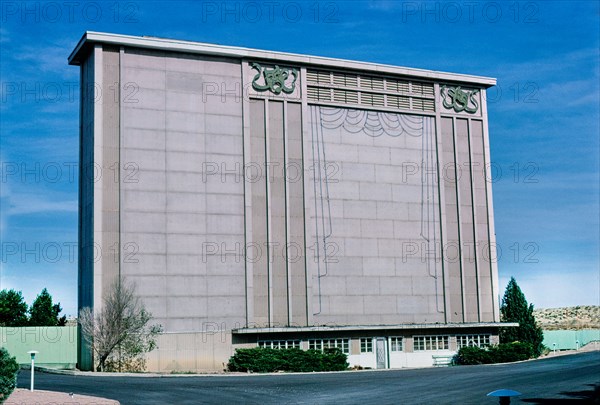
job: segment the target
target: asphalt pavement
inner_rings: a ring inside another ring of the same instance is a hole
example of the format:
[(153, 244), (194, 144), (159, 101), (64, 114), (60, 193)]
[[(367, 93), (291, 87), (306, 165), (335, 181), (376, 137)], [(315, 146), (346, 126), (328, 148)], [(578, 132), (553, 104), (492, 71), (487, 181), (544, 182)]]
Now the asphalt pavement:
[[(124, 405), (207, 404), (455, 404), (490, 404), (499, 403), (497, 399), (486, 397), (487, 393), (502, 388), (520, 391), (523, 395), (512, 400), (512, 404), (600, 404), (600, 352), (596, 351), (511, 364), (392, 370), (355, 371), (351, 372), (263, 375), (164, 376), (160, 377), (63, 375), (37, 372), (35, 381), (37, 389), (59, 391), (117, 399)], [(29, 387), (29, 373), (23, 371), (19, 374), (18, 387)]]

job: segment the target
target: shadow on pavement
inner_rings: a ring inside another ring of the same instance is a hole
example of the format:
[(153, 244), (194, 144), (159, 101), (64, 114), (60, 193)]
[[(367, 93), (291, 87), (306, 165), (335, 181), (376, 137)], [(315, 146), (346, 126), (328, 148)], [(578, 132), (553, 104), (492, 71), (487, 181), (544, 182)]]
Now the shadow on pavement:
[(569, 398), (538, 398), (522, 399), (521, 402), (542, 405), (547, 405), (568, 404), (575, 403), (581, 405), (587, 404), (594, 405), (600, 404), (600, 383), (587, 385), (592, 389), (579, 391), (569, 391), (561, 392), (560, 395)]

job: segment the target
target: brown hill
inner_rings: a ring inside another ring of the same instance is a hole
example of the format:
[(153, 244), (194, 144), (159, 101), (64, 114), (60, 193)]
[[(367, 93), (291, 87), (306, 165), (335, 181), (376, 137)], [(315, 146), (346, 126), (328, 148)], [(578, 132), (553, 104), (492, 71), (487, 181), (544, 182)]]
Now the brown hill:
[(553, 308), (545, 309), (534, 309), (534, 316), (538, 324), (542, 329), (547, 330), (568, 329), (566, 330), (589, 329), (600, 329), (600, 306), (576, 306), (574, 307)]

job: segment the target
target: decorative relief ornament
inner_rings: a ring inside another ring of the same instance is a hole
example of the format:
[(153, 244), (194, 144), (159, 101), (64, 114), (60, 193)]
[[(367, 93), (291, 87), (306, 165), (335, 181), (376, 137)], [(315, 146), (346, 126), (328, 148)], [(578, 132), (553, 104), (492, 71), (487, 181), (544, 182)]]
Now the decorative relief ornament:
[[(253, 77), (252, 84), (253, 89), (257, 91), (263, 92), (268, 90), (277, 95), (281, 93), (290, 94), (294, 91), (296, 81), (298, 77), (298, 71), (293, 68), (281, 68), (277, 65), (272, 69), (262, 67), (259, 63), (253, 62), (251, 64), (251, 68), (257, 70), (257, 74)], [(264, 78), (264, 84), (259, 84), (258, 81), (262, 75)], [(294, 77), (288, 85), (285, 83), (289, 81), (290, 75)]]
[(471, 91), (462, 90), (461, 86), (453, 87), (448, 87), (444, 85), (440, 90), (443, 106), (448, 109), (454, 109), (454, 111), (458, 113), (464, 111), (472, 114), (478, 111), (479, 105), (475, 96), (479, 92), (479, 88)]

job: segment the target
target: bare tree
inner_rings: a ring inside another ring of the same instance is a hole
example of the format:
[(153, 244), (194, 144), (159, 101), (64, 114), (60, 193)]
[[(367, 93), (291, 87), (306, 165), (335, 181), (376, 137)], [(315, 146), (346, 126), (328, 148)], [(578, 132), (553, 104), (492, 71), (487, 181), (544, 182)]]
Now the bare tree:
[(94, 311), (88, 307), (81, 309), (79, 316), (79, 321), (84, 339), (92, 348), (97, 365), (97, 371), (142, 371), (145, 367), (145, 359), (143, 355), (157, 347), (156, 338), (162, 331), (161, 325), (148, 325), (153, 316), (146, 310), (142, 301), (137, 297), (135, 285), (119, 278), (111, 286), (103, 301), (103, 306), (94, 316)]

